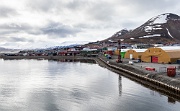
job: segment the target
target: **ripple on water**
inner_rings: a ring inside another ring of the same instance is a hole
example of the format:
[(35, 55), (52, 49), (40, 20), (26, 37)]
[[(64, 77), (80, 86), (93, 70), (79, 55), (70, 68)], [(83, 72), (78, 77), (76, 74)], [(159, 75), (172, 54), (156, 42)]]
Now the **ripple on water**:
[(54, 111), (58, 110), (63, 111), (178, 111), (180, 108), (180, 104), (178, 101), (172, 102), (171, 98), (154, 91), (128, 79), (118, 75), (106, 69), (101, 67), (96, 64), (87, 64), (78, 62), (76, 63), (69, 63), (53, 61), (44, 60), (40, 61), (34, 60), (9, 60), (7, 61), (0, 61), (0, 71), (1, 69), (0, 78), (0, 110), (5, 111), (25, 111)]

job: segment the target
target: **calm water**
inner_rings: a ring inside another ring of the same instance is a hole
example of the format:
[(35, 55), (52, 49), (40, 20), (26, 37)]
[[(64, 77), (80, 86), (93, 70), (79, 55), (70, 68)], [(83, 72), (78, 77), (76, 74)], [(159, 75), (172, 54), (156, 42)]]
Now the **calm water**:
[(139, 84), (99, 66), (96, 64), (75, 62), (77, 63), (67, 62), (62, 62), (43, 60), (4, 60), (0, 59), (0, 111), (179, 111), (180, 107), (180, 102), (174, 101), (170, 98), (150, 89), (144, 87)]

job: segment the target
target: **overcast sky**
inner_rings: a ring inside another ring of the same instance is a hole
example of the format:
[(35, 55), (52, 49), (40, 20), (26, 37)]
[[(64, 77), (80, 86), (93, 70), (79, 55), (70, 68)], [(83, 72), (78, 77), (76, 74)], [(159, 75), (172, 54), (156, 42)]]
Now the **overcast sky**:
[(141, 25), (148, 20), (153, 17), (165, 13), (172, 13), (180, 15), (180, 10), (178, 10), (180, 6), (180, 0), (1, 0), (0, 7), (0, 47), (15, 48), (30, 48), (45, 47), (61, 45), (64, 42), (74, 43), (82, 41), (82, 43), (89, 42), (106, 39), (118, 31), (125, 28), (128, 29), (133, 29)]

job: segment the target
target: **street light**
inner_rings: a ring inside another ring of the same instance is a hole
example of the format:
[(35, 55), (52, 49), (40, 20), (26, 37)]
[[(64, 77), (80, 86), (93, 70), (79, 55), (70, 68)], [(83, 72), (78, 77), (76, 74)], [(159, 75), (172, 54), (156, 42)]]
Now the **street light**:
[(119, 50), (118, 55), (118, 59), (115, 61), (118, 63), (122, 63), (121, 56), (121, 42), (125, 39), (122, 39), (118, 40), (118, 52)]

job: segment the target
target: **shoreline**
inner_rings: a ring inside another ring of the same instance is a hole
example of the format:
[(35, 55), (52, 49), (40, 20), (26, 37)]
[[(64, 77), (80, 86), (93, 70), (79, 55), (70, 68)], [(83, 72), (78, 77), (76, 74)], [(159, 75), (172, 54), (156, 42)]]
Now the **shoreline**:
[(171, 77), (168, 77), (164, 75), (160, 74), (156, 72), (149, 71), (145, 71), (145, 69), (140, 68), (132, 66), (133, 65), (128, 65), (127, 62), (123, 63), (115, 63), (116, 60), (113, 56), (113, 59), (108, 59), (103, 56), (96, 57), (92, 57), (74, 56), (6, 56), (1, 58), (5, 60), (22, 59), (36, 59), (41, 60), (45, 59), (56, 60), (64, 60), (68, 59), (73, 61), (78, 60), (87, 60), (84, 62), (88, 62), (88, 60), (92, 60), (96, 61), (96, 63), (103, 67), (104, 67), (116, 73), (124, 76), (131, 79), (131, 80), (136, 81), (141, 84), (156, 90), (160, 91), (160, 92), (173, 97), (175, 99), (180, 101), (180, 83), (179, 79)]
[(134, 81), (136, 81), (141, 84), (145, 86), (161, 92), (162, 93), (169, 96), (172, 96), (175, 100), (180, 101), (180, 83), (179, 79), (177, 79), (170, 77), (164, 76), (158, 73), (150, 71), (146, 71), (140, 68), (135, 68), (131, 66), (133, 65), (127, 65), (127, 63), (116, 63), (115, 60), (111, 59), (113, 60), (109, 59), (109, 60), (104, 57), (100, 57), (102, 58), (98, 58), (111, 68), (110, 70), (111, 70), (128, 78)]

